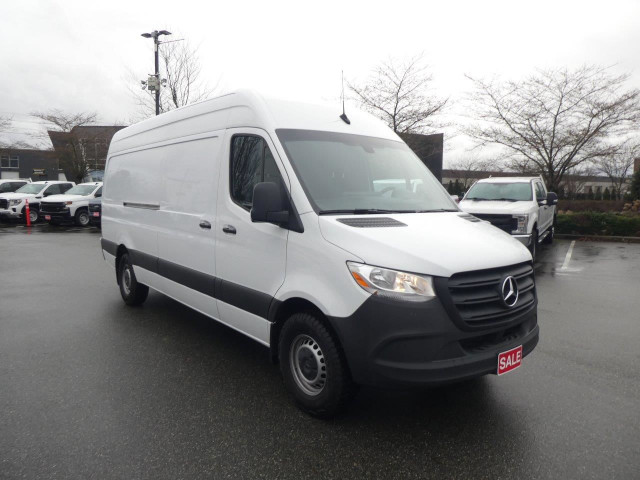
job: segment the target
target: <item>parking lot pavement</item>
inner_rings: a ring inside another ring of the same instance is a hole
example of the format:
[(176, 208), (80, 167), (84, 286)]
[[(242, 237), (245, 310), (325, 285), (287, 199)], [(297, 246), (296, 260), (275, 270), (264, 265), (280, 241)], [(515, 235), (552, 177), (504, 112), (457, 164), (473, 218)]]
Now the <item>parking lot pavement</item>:
[(0, 478), (466, 478), (638, 478), (640, 467), (640, 245), (559, 241), (541, 251), (537, 268), (541, 338), (539, 345), (518, 370), (501, 377), (491, 376), (459, 385), (419, 392), (362, 390), (347, 413), (330, 422), (314, 420), (294, 408), (283, 387), (277, 367), (268, 362), (266, 349), (239, 334), (155, 292), (141, 309), (126, 307), (120, 298), (113, 273), (102, 260), (97, 229), (44, 228), (0, 227), (0, 305)]

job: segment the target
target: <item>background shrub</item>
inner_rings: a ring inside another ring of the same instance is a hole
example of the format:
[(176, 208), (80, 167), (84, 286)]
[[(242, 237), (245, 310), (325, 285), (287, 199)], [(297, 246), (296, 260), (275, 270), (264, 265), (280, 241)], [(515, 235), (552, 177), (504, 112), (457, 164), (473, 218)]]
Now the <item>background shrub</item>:
[(640, 237), (640, 215), (634, 215), (594, 212), (577, 212), (579, 213), (557, 214), (556, 233), (565, 234), (588, 235), (629, 236)]

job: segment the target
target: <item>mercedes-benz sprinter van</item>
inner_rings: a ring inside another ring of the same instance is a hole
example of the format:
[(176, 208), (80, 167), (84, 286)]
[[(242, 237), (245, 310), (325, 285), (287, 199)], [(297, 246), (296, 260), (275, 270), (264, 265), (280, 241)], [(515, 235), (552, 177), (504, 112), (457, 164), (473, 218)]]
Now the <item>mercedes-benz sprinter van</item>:
[(150, 287), (250, 337), (269, 348), (273, 359), (279, 361), (285, 384), (303, 410), (326, 418), (345, 406), (358, 385), (401, 387), (433, 385), (459, 381), (487, 374), (503, 374), (517, 367), (538, 342), (537, 301), (532, 260), (529, 250), (510, 235), (463, 212), (409, 147), (380, 121), (367, 114), (335, 108), (268, 99), (251, 92), (242, 91), (168, 112), (117, 132), (110, 145), (106, 167), (102, 205), (102, 249), (105, 260), (114, 268), (122, 297), (129, 306), (143, 303)]

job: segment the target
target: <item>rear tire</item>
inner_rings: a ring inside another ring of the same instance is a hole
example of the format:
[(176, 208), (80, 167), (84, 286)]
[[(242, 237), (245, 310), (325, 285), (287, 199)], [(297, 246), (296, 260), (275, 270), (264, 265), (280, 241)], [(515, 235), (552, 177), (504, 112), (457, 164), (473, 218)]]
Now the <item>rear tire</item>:
[(281, 372), (286, 386), (301, 409), (314, 416), (322, 418), (330, 418), (345, 408), (357, 391), (357, 387), (353, 382), (346, 361), (336, 341), (327, 328), (314, 313), (298, 313), (291, 316), (284, 325), (280, 336), (279, 353)]
[(121, 257), (118, 263), (118, 282), (122, 298), (126, 304), (131, 306), (140, 305), (146, 300), (149, 290), (148, 286), (138, 283), (131, 263), (129, 257), (128, 253), (124, 253)]
[(90, 217), (87, 209), (81, 209), (76, 212), (75, 216), (74, 221), (76, 225), (84, 227), (88, 226), (90, 221)]

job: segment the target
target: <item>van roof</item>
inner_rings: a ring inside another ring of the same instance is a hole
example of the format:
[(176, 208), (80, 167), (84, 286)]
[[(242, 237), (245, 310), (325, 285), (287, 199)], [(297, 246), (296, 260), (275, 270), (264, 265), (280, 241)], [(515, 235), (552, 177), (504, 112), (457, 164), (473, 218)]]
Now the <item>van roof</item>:
[(399, 137), (381, 121), (369, 114), (350, 107), (345, 111), (352, 124), (345, 123), (340, 117), (342, 113), (342, 105), (337, 101), (333, 104), (316, 104), (270, 98), (250, 90), (240, 90), (235, 92), (179, 108), (128, 127), (117, 132), (111, 141), (110, 154), (127, 150), (141, 146), (165, 141), (190, 135), (236, 127), (251, 127), (264, 129), (269, 132), (285, 128), (350, 133), (401, 141)]

